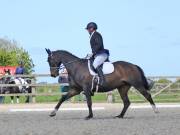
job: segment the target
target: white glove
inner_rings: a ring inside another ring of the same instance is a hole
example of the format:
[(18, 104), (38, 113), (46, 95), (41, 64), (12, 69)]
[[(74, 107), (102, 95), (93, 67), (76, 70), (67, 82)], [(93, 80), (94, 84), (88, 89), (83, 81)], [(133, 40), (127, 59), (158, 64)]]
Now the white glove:
[(88, 55), (84, 58), (89, 59), (93, 56), (93, 55), (94, 54), (86, 54)]

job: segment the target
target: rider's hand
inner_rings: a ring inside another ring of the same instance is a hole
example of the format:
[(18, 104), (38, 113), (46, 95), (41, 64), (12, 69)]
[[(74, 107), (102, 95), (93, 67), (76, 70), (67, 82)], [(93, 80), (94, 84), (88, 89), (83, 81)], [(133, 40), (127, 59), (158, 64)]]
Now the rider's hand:
[(87, 54), (86, 59), (90, 59), (93, 55), (94, 54)]

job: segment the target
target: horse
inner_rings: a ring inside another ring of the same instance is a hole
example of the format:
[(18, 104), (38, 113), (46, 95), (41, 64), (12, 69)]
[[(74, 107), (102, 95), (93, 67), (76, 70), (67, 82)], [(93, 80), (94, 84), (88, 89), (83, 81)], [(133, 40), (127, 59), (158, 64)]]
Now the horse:
[[(11, 75), (10, 69), (6, 69), (8, 70), (4, 69), (4, 74), (5, 76), (0, 79), (0, 84), (9, 84), (11, 80), (11, 79), (12, 78), (7, 75)], [(8, 87), (1, 87), (1, 94), (3, 94), (7, 93), (7, 91)], [(6, 78), (6, 76), (7, 76), (7, 77)]]
[[(10, 77), (6, 77), (6, 75), (9, 75), (10, 71), (10, 69), (6, 70), (5, 68), (4, 71), (5, 75), (4, 73), (5, 76), (1, 78), (0, 79), (0, 84), (8, 84), (9, 83), (11, 78)], [(0, 94), (6, 94), (6, 92), (8, 88), (9, 87), (0, 87)], [(0, 98), (0, 102), (3, 103), (5, 98), (6, 97), (1, 96)]]
[[(19, 93), (31, 93), (32, 89), (31, 90), (31, 86), (10, 86), (12, 87), (7, 87), (6, 89), (6, 93), (10, 94)], [(10, 78), (10, 80), (5, 84), (16, 84), (20, 85), (21, 84), (25, 85), (26, 84), (30, 84), (31, 82), (31, 80), (26, 80), (22, 78), (17, 77), (19, 78)], [(25, 102), (28, 103), (29, 103), (30, 98), (28, 95)], [(14, 103), (14, 96), (11, 96), (11, 103)], [(19, 103), (19, 96), (16, 96), (16, 102)], [(9, 70), (5, 72), (6, 74), (11, 75), (10, 71)]]
[[(46, 49), (46, 51), (48, 55), (47, 61), (49, 64), (50, 69), (51, 77), (55, 77), (59, 76), (59, 72), (60, 66), (62, 63), (68, 72), (69, 82), (70, 89), (66, 95), (62, 95), (62, 96), (58, 102), (54, 109), (50, 114), (50, 118), (51, 117), (55, 116), (59, 108), (63, 102), (74, 96), (79, 94), (83, 91), (86, 97), (89, 113), (87, 117), (85, 117), (86, 121), (94, 117), (93, 116), (91, 94), (92, 81), (93, 77), (90, 73), (88, 67), (88, 60), (79, 58), (76, 56), (67, 51), (63, 50), (51, 51), (50, 49)], [(143, 71), (139, 66), (123, 61), (118, 61), (113, 63), (114, 67), (114, 71), (110, 74), (105, 75), (107, 86), (105, 87), (99, 87), (98, 91), (96, 92), (105, 92), (112, 91), (116, 89), (117, 89), (123, 102), (124, 106), (120, 114), (115, 117), (116, 118), (123, 118), (127, 110), (130, 105), (130, 101), (128, 96), (128, 92), (131, 87), (133, 87), (137, 89), (147, 100), (151, 105), (155, 113), (158, 113), (158, 111), (150, 93), (151, 86), (148, 82), (146, 77), (145, 76)], [(93, 88), (93, 92), (97, 89)]]
[[(5, 87), (0, 87), (0, 94), (4, 94), (5, 90)], [(0, 96), (0, 103), (4, 103), (4, 98), (5, 100), (4, 96)], [(5, 82), (4, 78), (0, 78), (0, 84), (5, 84)]]

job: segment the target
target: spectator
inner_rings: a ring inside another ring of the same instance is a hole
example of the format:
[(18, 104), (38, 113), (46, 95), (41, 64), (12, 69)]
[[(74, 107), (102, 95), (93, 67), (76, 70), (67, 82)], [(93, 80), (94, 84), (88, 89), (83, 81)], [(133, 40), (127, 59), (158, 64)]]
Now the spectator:
[[(58, 83), (68, 83), (69, 82), (68, 79), (68, 74), (66, 69), (65, 69), (61, 72), (61, 76), (59, 76)], [(64, 92), (68, 92), (69, 88), (69, 86), (60, 86), (60, 89), (62, 93)]]
[(16, 68), (15, 74), (17, 75), (21, 75), (25, 73), (25, 69), (22, 61), (18, 64), (20, 65)]
[[(20, 65), (16, 68), (15, 75), (22, 75), (26, 72), (25, 71), (24, 65), (22, 61), (20, 61), (19, 64)], [(24, 77), (17, 77), (15, 78), (19, 80), (21, 84), (23, 84), (24, 80), (25, 82)], [(20, 92), (25, 92), (26, 88), (26, 86), (22, 86), (22, 88), (20, 87), (18, 88), (22, 91)], [(20, 97), (18, 96), (17, 96), (18, 98)]]
[(0, 96), (0, 104), (3, 104), (5, 99), (3, 96)]
[[(66, 69), (63, 69), (63, 71), (61, 71), (61, 76), (59, 76), (58, 83), (69, 83), (68, 77), (68, 73)], [(63, 95), (64, 92), (68, 92), (70, 88), (69, 87), (68, 85), (64, 86), (60, 86), (60, 91)], [(77, 100), (79, 101), (83, 101), (81, 100), (85, 101), (86, 99), (84, 95), (82, 94), (78, 96), (77, 95)], [(74, 99), (75, 98), (71, 99), (74, 100)]]

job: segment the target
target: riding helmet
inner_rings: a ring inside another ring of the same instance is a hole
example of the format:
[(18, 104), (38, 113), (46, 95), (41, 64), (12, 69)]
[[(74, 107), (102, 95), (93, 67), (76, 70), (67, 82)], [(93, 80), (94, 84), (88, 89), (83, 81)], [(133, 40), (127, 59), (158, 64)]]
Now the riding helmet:
[(96, 23), (94, 22), (90, 22), (89, 24), (88, 22), (86, 29), (94, 28), (92, 29), (97, 30), (98, 27)]

